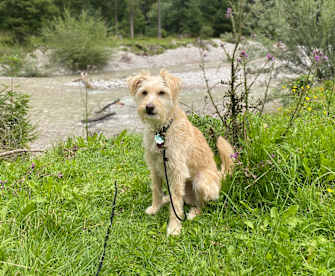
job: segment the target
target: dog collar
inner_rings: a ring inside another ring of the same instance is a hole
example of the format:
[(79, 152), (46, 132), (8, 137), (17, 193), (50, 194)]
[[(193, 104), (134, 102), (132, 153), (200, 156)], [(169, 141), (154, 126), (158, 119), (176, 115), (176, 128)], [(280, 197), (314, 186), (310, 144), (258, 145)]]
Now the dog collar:
[(158, 148), (163, 148), (165, 143), (165, 139), (166, 133), (169, 128), (171, 125), (173, 121), (173, 119), (170, 119), (167, 125), (164, 126), (157, 131), (155, 133), (154, 139), (156, 144)]

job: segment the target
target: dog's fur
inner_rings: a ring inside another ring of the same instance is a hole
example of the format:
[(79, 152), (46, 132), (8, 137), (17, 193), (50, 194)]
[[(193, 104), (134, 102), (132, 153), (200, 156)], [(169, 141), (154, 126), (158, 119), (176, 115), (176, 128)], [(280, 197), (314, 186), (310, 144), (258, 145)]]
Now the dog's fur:
[[(231, 145), (220, 136), (217, 141), (217, 146), (222, 162), (221, 171), (218, 171), (213, 154), (202, 133), (190, 123), (186, 115), (178, 105), (178, 94), (180, 90), (181, 81), (162, 69), (159, 76), (154, 76), (143, 72), (127, 80), (131, 95), (135, 98), (138, 113), (145, 126), (144, 142), (145, 152), (145, 158), (151, 172), (152, 186), (152, 205), (145, 210), (146, 214), (155, 215), (163, 204), (169, 202), (168, 196), (163, 197), (162, 188), (162, 182), (165, 178), (163, 163), (162, 150), (156, 144), (154, 139), (155, 133), (173, 119), (172, 123), (166, 133), (165, 143), (167, 162), (167, 172), (171, 189), (173, 203), (179, 217), (183, 217), (183, 208), (184, 202), (193, 206), (188, 215), (188, 219), (192, 219), (201, 212), (201, 208), (206, 201), (218, 199), (221, 186), (221, 179), (231, 172), (233, 165), (231, 157), (233, 150)], [(181, 230), (181, 223), (176, 217), (170, 205), (170, 217), (167, 231), (168, 235), (178, 235)]]

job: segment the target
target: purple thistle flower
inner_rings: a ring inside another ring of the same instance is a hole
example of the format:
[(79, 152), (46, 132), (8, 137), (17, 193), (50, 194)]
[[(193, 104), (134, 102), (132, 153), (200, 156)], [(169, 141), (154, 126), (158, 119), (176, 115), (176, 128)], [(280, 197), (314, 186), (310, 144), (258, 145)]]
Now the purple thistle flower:
[(312, 52), (314, 56), (319, 55), (319, 50), (315, 49), (314, 48), (313, 52)]
[(328, 56), (324, 56), (323, 59), (326, 61), (328, 61)]
[(314, 58), (316, 62), (319, 62), (320, 60), (320, 56), (319, 55), (315, 55)]
[(232, 12), (232, 8), (227, 8), (225, 17), (228, 19), (231, 18)]
[(274, 58), (269, 52), (266, 56), (266, 57), (268, 60), (269, 61), (274, 61)]
[(247, 55), (246, 51), (243, 50), (242, 52), (241, 50), (240, 57), (244, 58), (248, 58), (248, 53)]
[(236, 152), (232, 154), (231, 157), (231, 158), (236, 159), (238, 158), (239, 154), (240, 153)]

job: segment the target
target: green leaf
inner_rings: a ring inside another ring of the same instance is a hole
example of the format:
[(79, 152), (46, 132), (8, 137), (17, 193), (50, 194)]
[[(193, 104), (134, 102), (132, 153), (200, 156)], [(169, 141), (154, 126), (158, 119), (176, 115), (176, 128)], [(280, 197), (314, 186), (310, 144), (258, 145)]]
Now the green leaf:
[(272, 219), (277, 219), (278, 217), (278, 209), (276, 207), (272, 207), (270, 211), (270, 215)]
[(294, 206), (290, 206), (284, 213), (282, 217), (282, 219), (284, 223), (288, 223), (289, 219), (292, 219), (290, 218), (295, 217), (299, 208), (299, 206), (297, 205), (292, 205)]
[(248, 220), (244, 221), (244, 222), (249, 228), (254, 229), (254, 225), (252, 221)]

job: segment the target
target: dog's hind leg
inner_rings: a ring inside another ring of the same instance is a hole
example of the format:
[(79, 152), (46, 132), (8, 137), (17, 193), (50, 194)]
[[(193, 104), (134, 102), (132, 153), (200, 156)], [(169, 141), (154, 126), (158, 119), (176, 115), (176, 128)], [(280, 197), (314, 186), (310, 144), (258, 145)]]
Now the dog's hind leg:
[(219, 198), (219, 194), (221, 186), (221, 178), (218, 171), (211, 170), (207, 169), (199, 172), (194, 179), (193, 183), (193, 187), (196, 195), (197, 201), (198, 206), (202, 206), (204, 202), (206, 202), (210, 200), (216, 200)]
[(187, 180), (186, 183), (185, 189), (185, 193), (184, 200), (186, 204), (193, 206), (190, 210), (187, 215), (187, 219), (190, 220), (194, 219), (195, 217), (201, 213), (201, 207), (198, 200), (193, 186), (193, 182), (191, 180)]
[(193, 181), (193, 188), (195, 195), (195, 200), (194, 204), (196, 207), (191, 208), (188, 214), (188, 219), (191, 220), (201, 213), (201, 210), (205, 202), (211, 200), (217, 200), (219, 197), (220, 188), (221, 182), (220, 184), (221, 179), (218, 173), (214, 172), (210, 170), (205, 170), (200, 172), (199, 172)]

